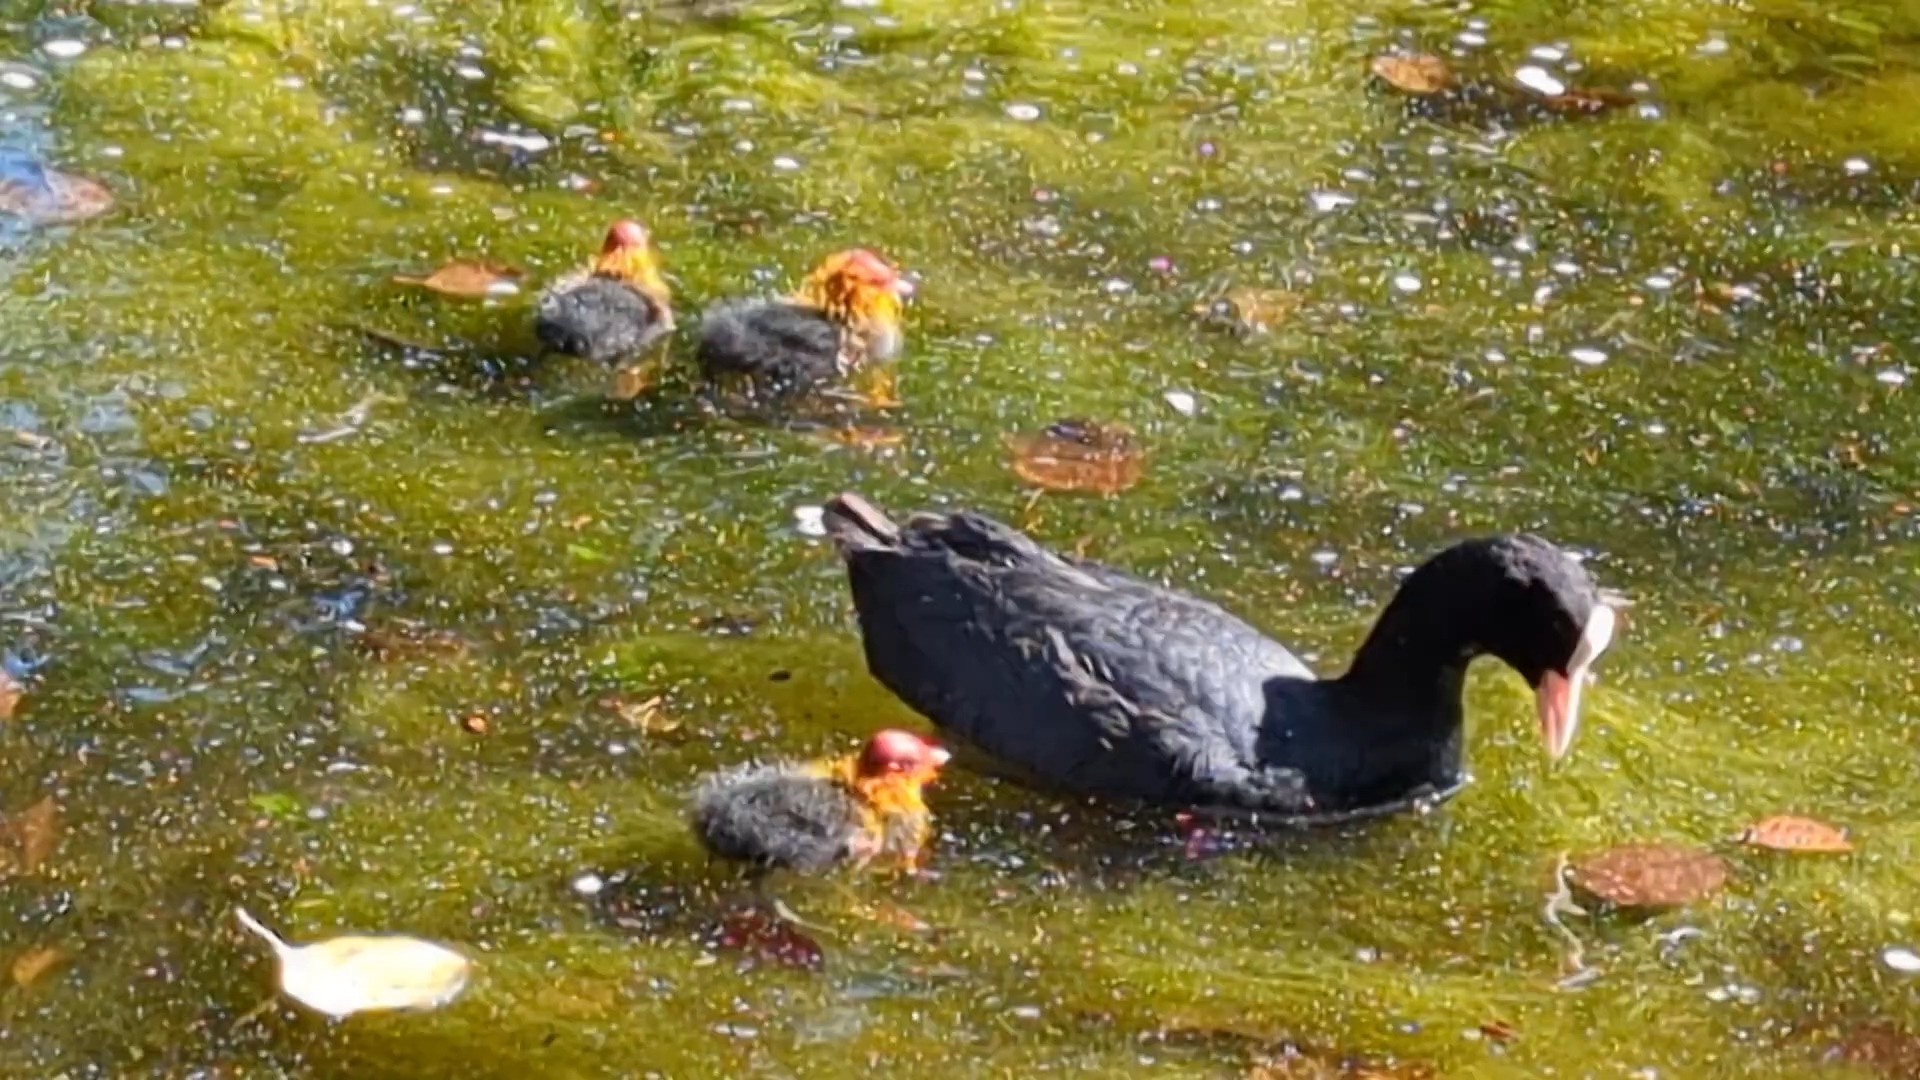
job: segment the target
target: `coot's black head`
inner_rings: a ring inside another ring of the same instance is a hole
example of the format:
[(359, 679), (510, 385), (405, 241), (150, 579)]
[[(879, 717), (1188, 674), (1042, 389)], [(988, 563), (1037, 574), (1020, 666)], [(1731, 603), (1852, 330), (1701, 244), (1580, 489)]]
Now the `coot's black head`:
[(1557, 759), (1566, 753), (1578, 728), (1581, 691), (1591, 665), (1608, 648), (1614, 629), (1615, 609), (1624, 603), (1618, 595), (1600, 589), (1583, 565), (1568, 552), (1539, 537), (1521, 534), (1467, 541), (1436, 557), (1431, 565), (1451, 593), (1449, 605), (1472, 629), (1478, 647), (1510, 664), (1535, 690), (1541, 736), (1550, 757)]

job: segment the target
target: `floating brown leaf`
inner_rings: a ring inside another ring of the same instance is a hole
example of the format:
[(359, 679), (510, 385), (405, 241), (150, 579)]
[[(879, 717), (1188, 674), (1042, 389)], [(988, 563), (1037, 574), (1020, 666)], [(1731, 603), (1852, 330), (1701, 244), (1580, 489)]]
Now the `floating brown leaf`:
[(1006, 443), (1014, 455), (1010, 468), (1025, 481), (1050, 490), (1067, 491), (1093, 491), (1109, 495), (1136, 485), (1143, 471), (1143, 454), (1130, 428), (1120, 424), (1105, 424), (1083, 419), (1067, 419), (1055, 423), (1040, 432), (1007, 436)]
[(24, 693), (24, 688), (21, 683), (12, 677), (4, 668), (0, 668), (0, 721), (4, 721), (12, 718)]
[(1454, 84), (1454, 75), (1447, 63), (1440, 57), (1427, 54), (1405, 55), (1387, 54), (1374, 57), (1369, 65), (1372, 73), (1396, 89), (1409, 94), (1428, 95), (1442, 92)]
[(1580, 858), (1571, 864), (1573, 883), (1582, 890), (1621, 907), (1671, 907), (1697, 901), (1718, 892), (1730, 878), (1730, 868), (1726, 860), (1711, 851), (1686, 845), (1653, 843), (1623, 845)]
[(478, 298), (516, 292), (522, 271), (504, 263), (489, 259), (455, 259), (446, 263), (425, 277), (395, 275), (392, 280), (398, 284), (422, 287), (445, 295), (464, 298)]
[(65, 959), (64, 951), (56, 947), (44, 946), (31, 949), (17, 956), (10, 967), (11, 977), (17, 986), (25, 987), (33, 983)]
[(1854, 846), (1843, 830), (1817, 820), (1787, 815), (1773, 815), (1748, 826), (1739, 836), (1739, 842), (1751, 846), (1776, 850), (1815, 853), (1837, 853), (1853, 851)]

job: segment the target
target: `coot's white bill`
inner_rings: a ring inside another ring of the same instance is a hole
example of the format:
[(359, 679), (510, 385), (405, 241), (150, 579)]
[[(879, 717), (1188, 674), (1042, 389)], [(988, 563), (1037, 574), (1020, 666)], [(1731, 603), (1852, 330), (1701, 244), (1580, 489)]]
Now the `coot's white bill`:
[(1585, 626), (1564, 674), (1550, 670), (1544, 675), (1536, 692), (1536, 702), (1541, 732), (1550, 759), (1558, 760), (1568, 751), (1578, 727), (1581, 690), (1592, 664), (1610, 644), (1615, 624), (1615, 613), (1611, 607), (1603, 604), (1595, 606)]

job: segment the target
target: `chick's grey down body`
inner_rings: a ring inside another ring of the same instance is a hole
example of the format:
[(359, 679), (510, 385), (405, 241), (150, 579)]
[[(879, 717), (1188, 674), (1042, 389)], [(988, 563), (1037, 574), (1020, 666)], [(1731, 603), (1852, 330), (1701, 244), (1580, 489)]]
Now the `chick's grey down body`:
[(536, 334), (547, 349), (611, 366), (640, 356), (674, 328), (671, 318), (656, 302), (637, 289), (615, 278), (590, 274), (550, 291), (540, 299), (535, 318)]
[(853, 795), (832, 779), (798, 773), (793, 766), (752, 765), (708, 778), (694, 794), (691, 817), (695, 834), (714, 855), (767, 867), (818, 871), (854, 855), (853, 845), (864, 823)]
[(724, 302), (708, 310), (702, 319), (695, 354), (708, 379), (743, 375), (762, 388), (781, 393), (804, 391), (833, 381), (840, 375), (841, 328), (819, 309), (783, 301), (749, 300)]

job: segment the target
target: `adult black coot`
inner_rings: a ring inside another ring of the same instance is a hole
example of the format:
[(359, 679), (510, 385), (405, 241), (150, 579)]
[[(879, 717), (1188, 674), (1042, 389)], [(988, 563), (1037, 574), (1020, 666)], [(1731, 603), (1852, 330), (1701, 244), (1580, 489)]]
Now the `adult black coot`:
[(695, 351), (703, 371), (710, 381), (740, 383), (754, 397), (783, 397), (830, 388), (860, 373), (874, 381), (867, 394), (873, 404), (892, 404), (891, 364), (903, 345), (903, 300), (912, 294), (912, 285), (895, 267), (869, 249), (857, 248), (830, 254), (812, 270), (792, 298), (781, 300), (752, 299), (723, 302), (708, 310), (702, 319)]
[(674, 329), (669, 289), (661, 274), (648, 230), (637, 221), (622, 219), (611, 224), (599, 253), (584, 267), (557, 280), (540, 296), (535, 313), (535, 334), (548, 349), (620, 368), (633, 363)]
[(1470, 660), (1488, 652), (1507, 662), (1535, 688), (1540, 732), (1551, 759), (1565, 754), (1577, 729), (1582, 683), (1613, 634), (1615, 596), (1602, 592), (1571, 555), (1535, 535), (1503, 535), (1463, 541), (1435, 555), (1403, 581), (1347, 671), (1339, 678), (1319, 679), (1291, 652), (1216, 605), (1096, 564), (1052, 553), (1018, 531), (977, 513), (921, 514), (899, 526), (858, 496), (844, 493), (827, 504), (825, 521), (846, 563), (870, 672), (895, 694), (938, 726), (1054, 789), (1187, 805), (1243, 807), (1312, 819), (1382, 811), (1461, 786), (1463, 682)]

